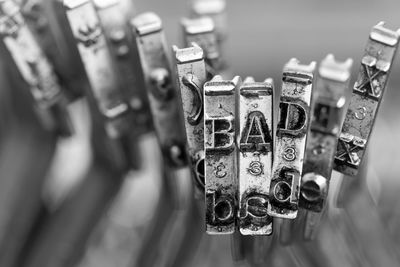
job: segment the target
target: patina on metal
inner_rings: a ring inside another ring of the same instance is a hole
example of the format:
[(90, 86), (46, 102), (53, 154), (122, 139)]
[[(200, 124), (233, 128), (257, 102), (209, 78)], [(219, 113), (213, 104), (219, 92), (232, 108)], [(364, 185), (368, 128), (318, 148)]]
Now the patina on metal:
[(300, 208), (306, 209), (304, 236), (305, 240), (310, 240), (314, 237), (320, 221), (328, 192), (329, 183), (331, 176), (339, 136), (343, 122), (345, 113), (346, 96), (349, 95), (349, 84), (351, 75), (352, 59), (348, 59), (343, 62), (337, 61), (331, 53), (320, 63), (314, 91), (312, 109), (312, 118), (306, 146), (306, 153), (303, 166), (303, 175), (301, 183), (300, 204)]
[(129, 22), (133, 17), (134, 9), (131, 1), (123, 0), (94, 0), (94, 2), (105, 37), (113, 59), (114, 60), (118, 78), (120, 82), (123, 95), (132, 111), (132, 116), (131, 121), (133, 126), (129, 132), (134, 135), (139, 135), (147, 132), (152, 129), (152, 120), (150, 111), (148, 98), (146, 93), (141, 67), (139, 63), (140, 61), (137, 51), (133, 34), (129, 26)]
[(25, 20), (21, 12), (21, 7), (11, 0), (5, 0), (0, 2), (0, 34), (4, 44), (20, 74), (28, 86), (35, 102), (38, 115), (45, 128), (53, 131), (62, 136), (68, 136), (73, 133), (73, 129), (67, 107), (67, 100), (58, 78), (51, 64), (34, 35), (27, 25)]
[(320, 64), (313, 97), (312, 118), (310, 129), (307, 140), (306, 151), (303, 167), (303, 175), (301, 184), (300, 207), (311, 211), (318, 212), (322, 211), (327, 194), (339, 135), (342, 127), (345, 112), (346, 96), (348, 93), (349, 83), (351, 75), (352, 60), (349, 59), (344, 62), (340, 62), (336, 61), (333, 55), (328, 55)]
[(144, 13), (135, 17), (131, 22), (132, 29), (136, 37), (137, 48), (139, 53), (152, 115), (154, 127), (157, 134), (164, 157), (169, 163), (169, 165), (179, 168), (186, 165), (185, 142), (185, 136), (183, 126), (180, 122), (180, 114), (181, 104), (178, 97), (178, 92), (174, 87), (174, 79), (168, 59), (167, 47), (161, 19), (155, 13)]
[(360, 165), (363, 159), (379, 108), (388, 79), (392, 65), (399, 43), (400, 30), (394, 31), (386, 28), (384, 22), (381, 22), (372, 28), (361, 63), (360, 70), (357, 80), (354, 85), (352, 96), (339, 139), (335, 160), (334, 169), (346, 175), (352, 176), (356, 176)]
[(183, 29), (184, 42), (187, 47), (194, 42), (202, 48), (204, 52), (207, 71), (208, 76), (210, 79), (216, 75), (220, 75), (223, 69), (223, 65), (221, 55), (214, 23), (212, 19), (208, 17), (203, 17), (199, 18), (191, 19), (185, 18), (181, 22)]
[(62, 1), (46, 0), (20, 0), (21, 11), (27, 25), (30, 29), (44, 52), (51, 63), (60, 80), (69, 102), (70, 103), (84, 96), (87, 82), (83, 65), (77, 48), (75, 44), (75, 40), (70, 29), (63, 5)]
[(128, 104), (123, 97), (120, 85), (115, 71), (115, 67), (111, 53), (107, 46), (106, 39), (94, 6), (91, 0), (64, 0), (64, 5), (69, 23), (73, 34), (76, 40), (76, 44), (84, 65), (91, 88), (89, 93), (89, 97), (93, 98), (104, 121), (104, 127), (109, 137), (114, 140), (126, 135), (128, 130), (126, 119), (130, 113), (130, 109)]
[(216, 76), (209, 82), (204, 85), (204, 130), (205, 152), (205, 185), (206, 207), (206, 229), (208, 234), (231, 234), (236, 231), (237, 198), (238, 186), (236, 168), (235, 125), (236, 111), (236, 93), (241, 82), (240, 77), (236, 77), (232, 80), (222, 80), (221, 76)]
[(191, 47), (180, 49), (174, 45), (175, 60), (176, 64), (177, 81), (180, 91), (186, 135), (188, 155), (189, 155), (193, 174), (197, 185), (204, 190), (204, 121), (203, 86), (206, 81), (206, 69), (204, 59), (204, 52), (197, 44), (193, 43)]
[(268, 197), (272, 171), (273, 149), (273, 83), (272, 79), (268, 79), (264, 82), (255, 82), (254, 79), (249, 77), (244, 82), (240, 88), (238, 108), (239, 112), (238, 116), (239, 130), (237, 133), (238, 137), (238, 165), (239, 187), (239, 223), (241, 235), (268, 235), (272, 234), (272, 217), (267, 214), (269, 202)]
[(306, 141), (306, 136), (308, 131), (310, 118), (310, 108), (312, 91), (314, 74), (316, 63), (313, 62), (308, 65), (301, 65), (297, 59), (291, 59), (285, 66), (283, 72), (283, 82), (279, 110), (279, 116), (276, 135), (276, 151), (274, 159), (271, 184), (270, 185), (270, 204), (268, 207), (268, 214), (275, 217), (290, 219), (296, 218), (297, 214), (300, 191), (300, 183), (302, 172)]

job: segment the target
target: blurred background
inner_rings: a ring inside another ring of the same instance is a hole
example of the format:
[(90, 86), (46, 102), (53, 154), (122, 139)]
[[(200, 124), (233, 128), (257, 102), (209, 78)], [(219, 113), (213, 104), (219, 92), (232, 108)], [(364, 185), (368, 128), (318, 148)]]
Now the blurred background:
[[(380, 21), (385, 21), (388, 28), (395, 29), (400, 28), (400, 17), (396, 14), (400, 4), (394, 0), (372, 1), (355, 0), (351, 1), (340, 0), (336, 1), (300, 0), (273, 1), (257, 0), (245, 1), (227, 0), (228, 36), (226, 58), (232, 73), (241, 77), (252, 76), (257, 80), (262, 80), (271, 76), (279, 89), (283, 66), (290, 58), (295, 57), (305, 64), (314, 61), (320, 62), (327, 54), (332, 53), (339, 60), (350, 58), (354, 59), (352, 83), (354, 84), (370, 29)], [(398, 147), (395, 142), (381, 142), (385, 140), (396, 140), (400, 137), (400, 133), (396, 128), (398, 115), (397, 102), (400, 97), (400, 90), (395, 89), (400, 82), (400, 67), (398, 58), (394, 63), (390, 78), (390, 82), (383, 101), (374, 131), (374, 137), (371, 142), (374, 153), (371, 153), (371, 164), (376, 165), (385, 177), (393, 175), (398, 162), (396, 158)], [(188, 15), (190, 1), (183, 1), (173, 0), (165, 2), (155, 0), (135, 1), (138, 12), (153, 11), (160, 15), (163, 20), (168, 40), (171, 44), (181, 44), (180, 18)], [(397, 178), (393, 177), (393, 183), (400, 183)]]
[[(89, 109), (84, 100), (77, 100), (69, 106), (75, 128), (75, 136), (60, 140), (42, 128), (32, 110), (28, 93), (15, 90), (22, 86), (3, 56), (0, 65), (1, 97), (0, 148), (0, 267), (40, 267), (77, 266), (81, 267), (176, 266), (331, 266), (400, 266), (400, 180), (397, 175), (400, 170), (400, 133), (399, 112), (400, 58), (396, 58), (370, 143), (368, 158), (358, 178), (348, 179), (336, 173), (333, 176), (328, 208), (314, 242), (305, 242), (296, 238), (287, 246), (279, 242), (279, 220), (269, 241), (246, 238), (236, 240), (242, 247), (232, 249), (230, 236), (205, 236), (201, 207), (195, 199), (191, 205), (176, 208), (175, 197), (165, 196), (165, 172), (154, 133), (143, 135), (138, 142), (141, 161), (140, 168), (124, 173), (113, 167), (97, 162), (92, 139), (94, 132)], [(352, 85), (354, 83), (371, 27), (383, 20), (390, 29), (400, 28), (400, 2), (395, 0), (354, 0), (350, 1), (292, 0), (279, 1), (255, 0), (227, 0), (228, 36), (224, 55), (232, 73), (243, 77), (252, 76), (259, 81), (272, 76), (278, 89), (281, 84), (282, 67), (290, 58), (296, 57), (303, 63), (322, 60), (328, 53), (333, 53), (337, 59), (344, 60), (349, 57), (354, 59)], [(168, 43), (182, 47), (180, 19), (190, 15), (190, 2), (182, 0), (134, 0), (135, 13), (153, 11), (162, 18)], [(192, 195), (191, 187), (183, 182), (179, 190), (186, 192), (179, 201), (184, 201)], [(177, 189), (171, 189), (170, 194), (175, 194)], [(340, 187), (346, 188), (338, 194)], [(190, 175), (184, 172), (183, 177)]]

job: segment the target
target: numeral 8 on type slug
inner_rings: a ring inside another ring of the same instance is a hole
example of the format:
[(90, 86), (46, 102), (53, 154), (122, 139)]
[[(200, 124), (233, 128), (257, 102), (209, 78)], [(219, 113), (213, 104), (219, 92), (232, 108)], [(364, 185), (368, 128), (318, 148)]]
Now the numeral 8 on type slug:
[(234, 232), (235, 228), (237, 200), (236, 153), (235, 142), (235, 101), (237, 88), (240, 84), (240, 77), (236, 77), (231, 81), (225, 81), (219, 76), (215, 76), (212, 80), (204, 85), (204, 129), (205, 151), (205, 183), (206, 205), (206, 217), (207, 233), (212, 234), (230, 234)]

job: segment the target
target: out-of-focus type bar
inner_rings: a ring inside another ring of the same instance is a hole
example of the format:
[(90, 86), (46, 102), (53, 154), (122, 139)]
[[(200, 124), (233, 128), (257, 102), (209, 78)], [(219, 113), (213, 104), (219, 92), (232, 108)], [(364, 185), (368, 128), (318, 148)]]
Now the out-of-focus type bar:
[(184, 40), (185, 46), (189, 46), (193, 42), (200, 46), (204, 51), (207, 70), (207, 74), (210, 79), (216, 75), (219, 75), (222, 70), (223, 63), (222, 65), (221, 59), (220, 48), (218, 44), (217, 37), (213, 20), (208, 17), (203, 17), (192, 19), (184, 18), (181, 22), (183, 29)]
[(310, 126), (310, 131), (307, 138), (306, 153), (303, 166), (303, 175), (301, 183), (300, 207), (315, 212), (322, 212), (327, 195), (330, 177), (332, 172), (334, 159), (338, 140), (344, 118), (346, 98), (348, 88), (351, 75), (352, 60), (348, 59), (344, 62), (340, 62), (336, 61), (333, 55), (328, 55), (320, 64), (313, 97), (312, 118)]
[(193, 43), (191, 47), (182, 49), (174, 48), (177, 72), (177, 82), (180, 89), (186, 133), (187, 145), (193, 173), (196, 183), (200, 188), (204, 188), (204, 122), (203, 87), (206, 80), (206, 69), (204, 59), (204, 53), (202, 49), (194, 43)]
[(1, 175), (0, 184), (0, 266), (4, 267), (17, 266), (23, 252), (35, 226), (35, 223), (43, 210), (43, 187), (49, 167), (54, 157), (57, 139), (54, 133), (44, 129), (35, 111), (30, 90), (27, 90), (26, 82), (18, 74), (18, 70), (7, 50), (2, 44), (0, 52), (2, 60), (0, 66), (0, 81), (1, 85), (0, 96), (0, 121), (1, 125), (0, 134), (0, 171)]
[(271, 178), (273, 154), (273, 83), (272, 79), (268, 79), (264, 82), (255, 82), (253, 78), (246, 78), (239, 91), (239, 112), (238, 116), (239, 124), (239, 144), (237, 145), (239, 150), (238, 158), (239, 194), (239, 223), (241, 235), (268, 235), (272, 234), (272, 218), (267, 213), (269, 201), (268, 197)]
[(68, 23), (65, 15), (64, 8), (61, 3), (61, 0), (26, 0), (20, 1), (21, 11), (27, 25), (33, 34), (52, 65), (59, 78), (67, 97), (70, 102), (76, 100), (84, 95), (84, 88), (86, 85), (85, 72)]
[[(167, 263), (161, 265), (175, 266), (185, 266), (191, 252), (190, 246), (199, 242), (199, 234), (191, 228), (196, 226), (198, 215), (194, 205), (194, 200), (192, 192), (192, 182), (189, 178), (191, 173), (187, 167), (187, 159), (185, 147), (185, 131), (181, 114), (182, 104), (179, 98), (179, 92), (175, 87), (175, 78), (168, 60), (169, 50), (166, 43), (161, 20), (155, 13), (143, 13), (131, 20), (131, 29), (136, 37), (136, 41), (150, 105), (154, 126), (164, 158), (164, 176), (160, 201), (156, 212), (155, 223), (145, 240), (144, 253), (139, 257), (138, 266), (154, 266), (141, 263), (157, 260), (159, 262), (159, 257), (148, 258), (148, 250), (154, 248), (154, 242), (161, 244), (168, 244), (174, 248), (174, 252), (164, 251), (165, 255), (160, 258)], [(160, 244), (159, 251), (163, 249)], [(154, 267), (160, 265), (156, 263)]]
[(385, 27), (384, 22), (381, 22), (372, 28), (361, 63), (360, 71), (356, 82), (354, 86), (350, 104), (345, 119), (336, 152), (334, 169), (346, 175), (352, 176), (356, 176), (361, 163), (367, 148), (369, 138), (373, 128), (374, 123), (388, 79), (394, 58), (397, 50), (400, 33), (400, 30), (393, 31)]
[(303, 175), (301, 183), (300, 203), (300, 207), (307, 210), (305, 218), (303, 237), (306, 240), (312, 240), (315, 236), (321, 219), (323, 215), (324, 204), (327, 198), (329, 183), (331, 177), (338, 140), (344, 118), (345, 112), (346, 96), (348, 96), (349, 83), (351, 75), (352, 59), (348, 59), (343, 62), (338, 62), (331, 53), (320, 64), (313, 97), (312, 118), (309, 135), (307, 139), (306, 152), (303, 167)]
[(191, 7), (192, 17), (209, 17), (213, 19), (215, 25), (217, 36), (218, 42), (221, 47), (223, 42), (226, 38), (227, 34), (227, 27), (226, 4), (226, 0), (192, 0)]
[(137, 16), (131, 21), (131, 25), (136, 36), (136, 41), (139, 53), (146, 84), (148, 97), (149, 97), (151, 111), (153, 116), (153, 122), (160, 144), (164, 156), (173, 167), (181, 167), (186, 164), (184, 132), (180, 123), (179, 103), (177, 91), (172, 84), (174, 83), (167, 55), (166, 42), (162, 26), (162, 21), (155, 13), (144, 13)]
[(111, 54), (107, 46), (105, 36), (103, 32), (94, 6), (92, 2), (88, 0), (64, 0), (64, 5), (69, 23), (76, 41), (77, 46), (81, 56), (91, 88), (89, 95), (95, 103), (100, 113), (104, 120), (104, 127), (109, 137), (113, 139), (117, 139), (126, 134), (128, 130), (126, 120), (130, 110), (128, 105), (123, 98), (115, 71), (115, 67), (113, 63)]
[(134, 37), (129, 27), (128, 23), (133, 17), (134, 11), (132, 1), (122, 0), (96, 0), (94, 1), (104, 34), (109, 46), (111, 54), (114, 60), (118, 77), (121, 83), (124, 96), (133, 112), (133, 116), (132, 121), (134, 125), (130, 132), (135, 135), (147, 132), (151, 129), (152, 122), (148, 100), (142, 77), (142, 71), (139, 62), (140, 60), (134, 45)]
[(73, 131), (69, 115), (67, 109), (67, 102), (62, 88), (51, 64), (32, 33), (26, 24), (21, 12), (20, 7), (12, 0), (0, 1), (0, 32), (3, 42), (11, 56), (23, 79), (29, 87), (32, 95), (36, 103), (38, 114), (45, 128), (54, 131), (62, 136), (67, 136), (71, 135)]
[(206, 229), (208, 234), (230, 234), (235, 232), (235, 224), (237, 205), (237, 195), (236, 159), (235, 136), (235, 103), (236, 93), (241, 82), (240, 77), (235, 77), (232, 81), (222, 80), (221, 76), (216, 76), (209, 82), (204, 85), (204, 122), (205, 156), (205, 183), (206, 205)]
[(270, 187), (270, 204), (268, 207), (268, 212), (271, 216), (289, 219), (294, 219), (297, 215), (300, 190), (300, 183), (302, 172), (306, 141), (306, 137), (309, 126), (310, 116), (310, 109), (313, 81), (315, 67), (317, 63), (313, 62), (308, 65), (301, 65), (297, 59), (291, 59), (284, 68), (283, 73), (283, 82), (279, 110), (279, 116), (276, 135), (276, 151), (274, 159), (271, 184)]

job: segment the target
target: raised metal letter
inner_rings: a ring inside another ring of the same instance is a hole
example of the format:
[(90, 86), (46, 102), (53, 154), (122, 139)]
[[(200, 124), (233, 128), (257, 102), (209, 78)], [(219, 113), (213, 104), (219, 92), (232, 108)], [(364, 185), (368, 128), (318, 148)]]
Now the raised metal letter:
[(310, 110), (310, 106), (315, 65), (315, 61), (308, 65), (300, 65), (296, 59), (291, 59), (284, 69), (282, 90), (280, 102), (280, 111), (278, 123), (276, 146), (270, 190), (270, 204), (268, 209), (268, 213), (273, 216), (282, 218), (293, 219), (297, 216), (298, 204), (300, 192), (300, 181), (302, 173), (304, 153), (305, 153), (306, 136), (309, 125)]
[(240, 83), (240, 78), (236, 77), (231, 81), (223, 81), (220, 76), (216, 76), (214, 79), (204, 85), (204, 113), (205, 165), (205, 183), (206, 205), (206, 217), (207, 233), (212, 234), (229, 234), (235, 232), (235, 225), (237, 205), (237, 190), (236, 165), (235, 132), (235, 103), (236, 91)]
[(272, 79), (257, 83), (251, 78), (247, 78), (244, 82), (240, 89), (239, 102), (239, 120), (238, 145), (239, 153), (238, 157), (239, 193), (239, 218), (240, 232), (244, 235), (268, 235), (272, 234), (272, 218), (267, 213), (269, 202), (268, 196), (271, 179), (273, 152), (273, 141), (272, 137), (273, 119), (273, 83)]
[(353, 93), (340, 136), (335, 159), (335, 164), (334, 169), (346, 175), (355, 176), (361, 163), (368, 144), (369, 139), (384, 91), (387, 85), (388, 78), (397, 49), (400, 33), (400, 29), (396, 32), (386, 28), (382, 22), (373, 27), (368, 40), (364, 56), (362, 59), (358, 78), (354, 86)]

